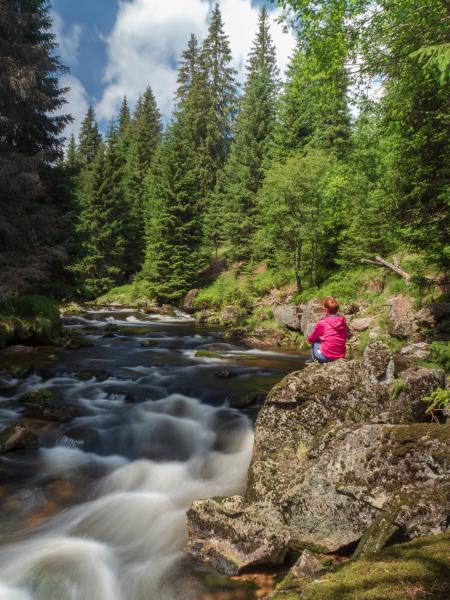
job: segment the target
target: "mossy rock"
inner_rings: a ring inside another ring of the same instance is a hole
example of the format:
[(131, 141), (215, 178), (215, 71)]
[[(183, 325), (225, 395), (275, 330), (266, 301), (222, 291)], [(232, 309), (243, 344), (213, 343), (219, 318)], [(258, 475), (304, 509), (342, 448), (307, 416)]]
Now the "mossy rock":
[(20, 450), (34, 449), (38, 447), (38, 441), (36, 435), (22, 423), (16, 423), (0, 431), (0, 453), (4, 453), (9, 451)]
[(70, 422), (77, 414), (76, 408), (71, 405), (61, 403), (52, 390), (45, 389), (33, 390), (28, 392), (21, 397), (19, 401), (25, 408), (26, 414), (31, 417), (48, 420), (62, 422)]
[(206, 350), (197, 350), (195, 354), (195, 357), (200, 358), (210, 358), (223, 359), (224, 357), (220, 354), (217, 352)]

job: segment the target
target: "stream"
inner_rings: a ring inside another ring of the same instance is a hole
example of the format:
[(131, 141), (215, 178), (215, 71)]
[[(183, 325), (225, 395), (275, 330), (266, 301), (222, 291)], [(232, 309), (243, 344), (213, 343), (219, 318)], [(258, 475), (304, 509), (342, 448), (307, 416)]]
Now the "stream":
[[(186, 316), (169, 317), (142, 313), (134, 310), (105, 308), (63, 319), (65, 327), (84, 336), (92, 346), (61, 350), (45, 368), (35, 370), (24, 379), (0, 379), (0, 429), (19, 419), (38, 435), (40, 451), (20, 451), (0, 454), (0, 600), (199, 600), (228, 598), (234, 600), (260, 597), (239, 587), (224, 594), (213, 585), (211, 571), (194, 563), (182, 550), (186, 540), (186, 510), (195, 499), (243, 492), (252, 451), (253, 425), (264, 394), (286, 374), (303, 366), (306, 357), (286, 352), (266, 351), (245, 347), (239, 342), (226, 339), (218, 327), (201, 326)], [(75, 407), (76, 417), (66, 423), (25, 417), (19, 398), (29, 390), (49, 389), (55, 392), (60, 402)], [(209, 350), (210, 356), (195, 356), (198, 350)]]

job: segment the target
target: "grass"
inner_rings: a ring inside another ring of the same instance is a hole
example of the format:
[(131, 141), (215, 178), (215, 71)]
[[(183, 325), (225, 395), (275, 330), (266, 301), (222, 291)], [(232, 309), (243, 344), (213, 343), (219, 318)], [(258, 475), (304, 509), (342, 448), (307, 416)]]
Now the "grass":
[(151, 300), (149, 283), (144, 280), (137, 280), (132, 283), (113, 288), (103, 295), (96, 299), (95, 304), (108, 304), (115, 303), (130, 306), (146, 306)]
[(30, 341), (41, 343), (49, 342), (60, 323), (60, 316), (56, 303), (48, 298), (36, 295), (23, 296), (10, 298), (4, 298), (0, 300), (0, 347), (9, 344)]
[(447, 600), (450, 596), (450, 567), (449, 563), (450, 547), (450, 533), (423, 537), (410, 542), (389, 547), (379, 553), (360, 560), (351, 561), (340, 566), (333, 572), (323, 575), (320, 579), (284, 580), (279, 589), (286, 589), (287, 593), (274, 594), (273, 600), (286, 600), (291, 593), (293, 600), (382, 600), (418, 600), (422, 599)]

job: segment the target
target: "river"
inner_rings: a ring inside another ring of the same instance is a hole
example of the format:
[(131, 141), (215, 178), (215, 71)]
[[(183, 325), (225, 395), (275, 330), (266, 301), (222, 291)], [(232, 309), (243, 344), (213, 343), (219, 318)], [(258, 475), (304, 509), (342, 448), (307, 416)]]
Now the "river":
[[(259, 400), (285, 373), (302, 367), (305, 357), (287, 353), (256, 350), (226, 339), (218, 328), (200, 326), (184, 315), (173, 317), (146, 314), (132, 310), (103, 308), (63, 319), (65, 327), (88, 338), (91, 347), (61, 350), (51, 364), (30, 374), (27, 378), (0, 381), (0, 429), (20, 418), (39, 436), (40, 451), (11, 452), (0, 456), (0, 600), (197, 600), (224, 597), (234, 599), (257, 597), (239, 588), (223, 596), (211, 582), (211, 574), (182, 553), (186, 538), (185, 511), (195, 499), (243, 492), (251, 456), (254, 424), (258, 409), (257, 403), (242, 409), (232, 408), (250, 395)], [(26, 418), (18, 398), (31, 389), (52, 389), (63, 404), (75, 406), (76, 417), (65, 423)], [(197, 350), (206, 350), (220, 355), (196, 356)]]

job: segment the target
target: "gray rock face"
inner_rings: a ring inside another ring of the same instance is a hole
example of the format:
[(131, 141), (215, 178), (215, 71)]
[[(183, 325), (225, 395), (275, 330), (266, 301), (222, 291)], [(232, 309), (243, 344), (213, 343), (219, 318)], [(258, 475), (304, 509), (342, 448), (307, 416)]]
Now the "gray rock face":
[(191, 289), (186, 295), (183, 300), (182, 305), (182, 310), (188, 313), (191, 313), (195, 311), (194, 301), (197, 297), (200, 291), (199, 289)]
[(397, 422), (408, 423), (424, 421), (427, 404), (421, 400), (422, 398), (431, 394), (433, 390), (440, 388), (445, 388), (446, 379), (445, 372), (438, 369), (412, 368), (401, 372), (401, 378), (405, 384), (398, 395), (391, 397), (390, 407), (389, 409), (392, 419)]
[(278, 510), (266, 503), (248, 504), (240, 495), (227, 498), (223, 498), (200, 501), (195, 501), (187, 513), (189, 540), (186, 550), (191, 554), (207, 562), (220, 571), (229, 575), (236, 575), (247, 569), (263, 564), (282, 564), (286, 554), (290, 536)]
[[(270, 392), (257, 418), (253, 455), (245, 498), (236, 497), (196, 502), (188, 513), (188, 524), (191, 540), (188, 550), (199, 558), (212, 561), (215, 567), (226, 572), (237, 572), (257, 564), (277, 564), (288, 548), (308, 548), (323, 552), (333, 552), (364, 539), (365, 549), (382, 544), (397, 530), (409, 537), (447, 530), (449, 524), (444, 516), (450, 505), (450, 426), (431, 423), (404, 424), (415, 418), (415, 406), (422, 395), (441, 385), (443, 373), (420, 369), (405, 374), (404, 384), (394, 401), (389, 386), (376, 379), (391, 359), (389, 351), (377, 370), (371, 360), (360, 361), (342, 360), (324, 365), (313, 364), (301, 371), (290, 374)], [(386, 521), (383, 533), (377, 525), (383, 515)], [(379, 355), (385, 349), (378, 347)]]
[(296, 331), (301, 331), (302, 327), (301, 326), (302, 308), (296, 305), (282, 305), (276, 306), (273, 310), (274, 318), (289, 329)]
[(364, 317), (366, 318), (348, 319), (349, 323), (349, 327), (351, 331), (361, 332), (367, 330), (371, 325), (373, 321), (373, 319), (369, 317)]
[(302, 307), (301, 326), (301, 331), (306, 337), (310, 335), (314, 329), (315, 325), (319, 319), (324, 316), (323, 307), (323, 301), (316, 299), (311, 300)]
[(385, 344), (379, 340), (371, 343), (364, 349), (364, 363), (369, 372), (372, 373), (378, 382), (387, 384), (392, 383), (394, 378), (395, 366), (392, 354)]
[(0, 453), (16, 450), (33, 449), (38, 448), (38, 441), (36, 435), (22, 423), (17, 423), (10, 426), (0, 432)]
[(304, 550), (295, 565), (290, 569), (289, 574), (295, 578), (304, 577), (310, 577), (318, 574), (324, 570), (319, 560), (315, 557), (313, 553), (307, 550)]
[(388, 317), (388, 333), (392, 336), (404, 339), (408, 338), (412, 338), (417, 335), (418, 329), (415, 319), (415, 310), (414, 310), (411, 297), (400, 295), (388, 301), (390, 306)]

